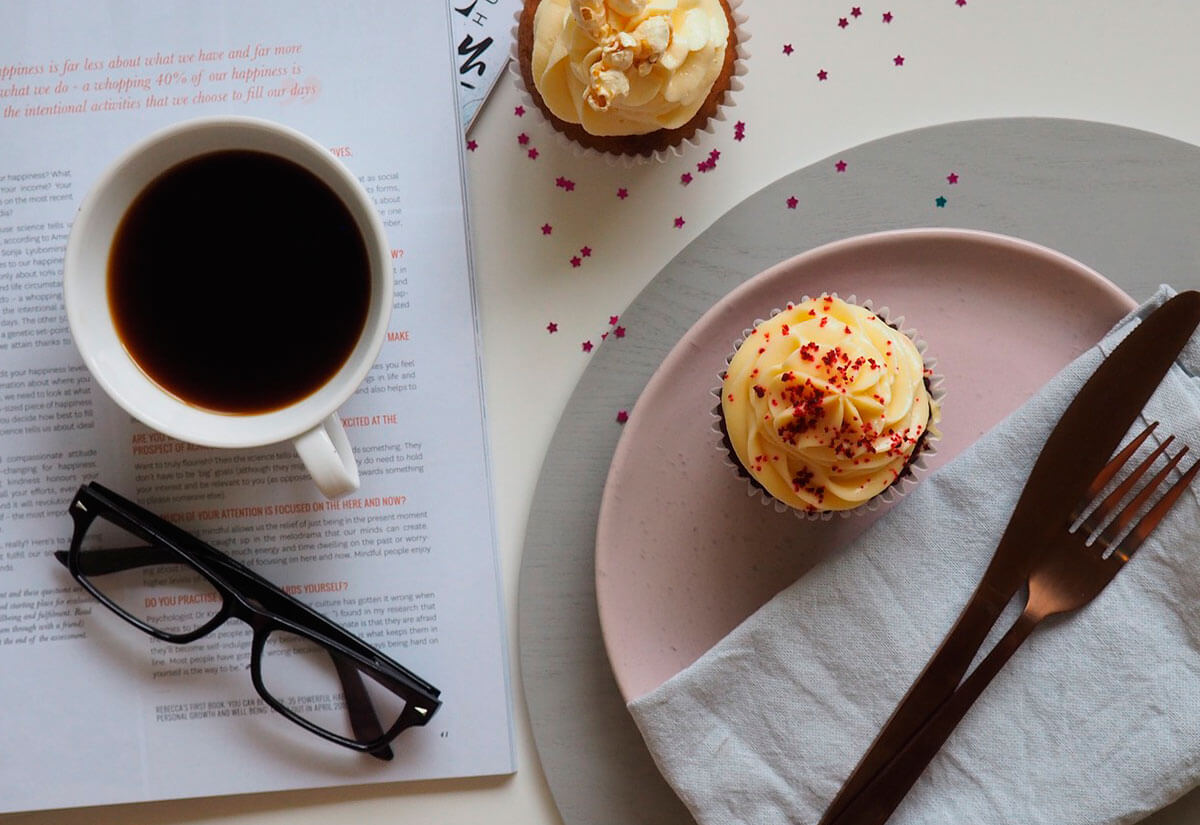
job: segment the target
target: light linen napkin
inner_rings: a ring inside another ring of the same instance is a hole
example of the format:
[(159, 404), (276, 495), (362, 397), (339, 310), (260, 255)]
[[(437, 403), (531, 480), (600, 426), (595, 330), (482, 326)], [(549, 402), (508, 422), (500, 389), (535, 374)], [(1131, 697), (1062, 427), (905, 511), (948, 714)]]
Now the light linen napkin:
[[(1165, 287), (956, 460), (930, 475), (855, 542), (784, 590), (684, 671), (628, 706), (663, 774), (702, 825), (807, 825), (815, 823), (960, 612), (990, 559), (1041, 446), (1076, 391), (1129, 329), (1174, 292)], [(896, 825), (1111, 824), (1133, 822), (1184, 794), (1200, 779), (1200, 502), (1194, 489), (1184, 494), (1150, 540), (1098, 598), (1076, 613), (1050, 619), (1036, 630), (981, 697), (892, 817)], [(1197, 335), (1189, 344), (1143, 413), (1162, 422), (1155, 436), (1171, 433), (1200, 452), (1200, 352)], [(1006, 630), (1021, 606), (1013, 601), (991, 638)]]

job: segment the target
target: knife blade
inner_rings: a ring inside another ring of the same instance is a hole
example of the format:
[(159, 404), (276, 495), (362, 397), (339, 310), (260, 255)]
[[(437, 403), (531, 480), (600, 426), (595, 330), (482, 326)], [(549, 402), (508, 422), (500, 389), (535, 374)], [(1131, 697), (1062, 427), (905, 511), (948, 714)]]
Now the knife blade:
[(1104, 465), (1159, 384), (1200, 321), (1200, 292), (1189, 291), (1176, 294), (1137, 325), (1099, 366), (1065, 410), (1040, 452), (987, 569), (952, 629), (902, 699), (822, 817), (818, 825), (830, 825), (955, 690), (1001, 612), (1028, 578), (1031, 564), (1050, 532), (1071, 518), (1074, 508), (1083, 498), (1089, 483)]

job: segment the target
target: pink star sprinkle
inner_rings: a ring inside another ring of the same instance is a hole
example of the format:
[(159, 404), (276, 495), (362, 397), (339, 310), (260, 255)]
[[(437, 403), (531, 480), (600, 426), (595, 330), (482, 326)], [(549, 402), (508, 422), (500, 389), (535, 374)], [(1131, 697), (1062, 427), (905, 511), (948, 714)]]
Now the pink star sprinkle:
[(783, 53), (786, 55), (791, 55), (794, 50), (790, 43), (783, 46)]
[(618, 410), (616, 417), (616, 423), (623, 424), (627, 422), (629, 418), (629, 413), (625, 410)]
[(952, 172), (947, 176), (947, 180), (950, 185), (958, 184), (959, 177), (956, 173)]
[(892, 12), (888, 11), (883, 13), (882, 18), (882, 22), (889, 23), (893, 21), (893, 16)]
[(956, 4), (957, 6), (962, 7), (966, 5), (967, 4), (967, 0), (956, 0)]
[(558, 324), (555, 322), (549, 322), (546, 327), (549, 334), (555, 334), (558, 330)]
[(517, 140), (520, 145), (524, 145), (528, 144), (530, 139), (528, 135), (522, 132), (517, 138)]
[(715, 168), (715, 162), (710, 159), (697, 163), (697, 170), (703, 173), (707, 172), (714, 168)]
[(467, 141), (466, 148), (470, 151), (475, 151), (478, 147), (478, 143), (473, 139)]
[(862, 15), (861, 8), (856, 6), (852, 8), (851, 12), (851, 16), (856, 18)]
[(543, 235), (550, 235), (553, 229), (551, 225), (546, 223), (541, 226), (541, 231)]
[(820, 69), (817, 74), (818, 81), (825, 81), (828, 77), (828, 72), (824, 69)]
[(585, 258), (591, 256), (592, 252), (591, 248), (588, 246), (583, 246), (580, 251), (580, 255)]
[(719, 150), (714, 149), (709, 152), (709, 160), (714, 163), (720, 158), (721, 154)]
[(745, 136), (745, 132), (746, 124), (742, 121), (736, 121), (734, 128), (734, 137), (735, 141), (742, 141)]
[(522, 117), (525, 113), (525, 108), (521, 105), (517, 105), (514, 109), (514, 115), (518, 117)]
[(628, 190), (622, 187), (617, 190), (617, 197), (623, 200), (628, 197)]
[(618, 315), (609, 316), (609, 325), (612, 326), (618, 323), (619, 317)]
[(901, 55), (897, 55), (893, 60), (894, 64), (897, 66), (904, 66), (905, 58)]
[(841, 28), (846, 28), (849, 24), (848, 18), (839, 18), (837, 25)]
[(582, 352), (589, 353), (593, 350), (594, 346), (590, 340), (585, 340), (587, 341), (582, 342), (581, 346)]
[(786, 201), (787, 209), (795, 209), (798, 204), (798, 199), (794, 196), (790, 196)]
[(577, 268), (581, 266), (582, 261), (580, 257), (576, 255), (571, 257), (570, 262), (572, 267)]
[(556, 186), (567, 191), (573, 191), (575, 187), (575, 183), (572, 181), (561, 176), (556, 179)]
[(529, 158), (536, 160), (539, 154), (537, 148), (530, 148), (527, 153)]
[(613, 331), (613, 333), (617, 338), (621, 338), (625, 337), (626, 331), (625, 327), (621, 326), (617, 326)]
[(686, 223), (683, 217), (679, 216), (674, 219), (674, 228), (682, 228)]
[(838, 173), (842, 173), (846, 171), (847, 167), (847, 163), (843, 160), (838, 160), (835, 165), (836, 170)]
[(692, 173), (683, 173), (680, 178), (680, 183), (685, 186), (691, 183), (693, 179)]

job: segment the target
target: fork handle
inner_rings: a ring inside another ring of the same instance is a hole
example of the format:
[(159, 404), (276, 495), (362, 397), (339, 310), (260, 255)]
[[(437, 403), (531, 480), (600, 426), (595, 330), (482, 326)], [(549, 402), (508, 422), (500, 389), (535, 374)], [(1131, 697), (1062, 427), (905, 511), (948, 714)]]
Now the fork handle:
[(1002, 579), (989, 570), (942, 643), (916, 679), (824, 813), (818, 825), (831, 825), (930, 718), (953, 694), (1002, 611), (1024, 579)]
[(882, 825), (891, 815), (983, 691), (1043, 617), (1032, 613), (1027, 608), (1003, 637), (946, 702), (942, 704), (900, 751), (886, 764), (830, 825)]

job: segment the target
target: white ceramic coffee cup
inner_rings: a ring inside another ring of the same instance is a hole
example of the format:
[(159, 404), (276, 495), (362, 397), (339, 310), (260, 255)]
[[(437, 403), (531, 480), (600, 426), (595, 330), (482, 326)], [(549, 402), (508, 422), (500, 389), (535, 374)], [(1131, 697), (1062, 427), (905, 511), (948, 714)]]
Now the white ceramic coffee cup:
[[(363, 381), (384, 342), (393, 303), (393, 269), (385, 231), (372, 202), (360, 183), (325, 147), (294, 129), (256, 118), (222, 116), (189, 120), (159, 131), (128, 149), (102, 173), (80, 206), (68, 240), (64, 271), (64, 299), (73, 339), (94, 378), (117, 404), (148, 426), (179, 440), (206, 446), (240, 448), (291, 441), (321, 492), (332, 499), (358, 488), (358, 468), (337, 411)], [(339, 196), (355, 220), (366, 244), (370, 273), (371, 292), (366, 321), (358, 341), (341, 369), (314, 393), (283, 408), (259, 414), (225, 414), (189, 404), (157, 385), (134, 361), (119, 338), (107, 298), (108, 257), (117, 228), (134, 198), (155, 178), (178, 163), (208, 152), (231, 149), (254, 150), (274, 154), (299, 164), (317, 176)]]

